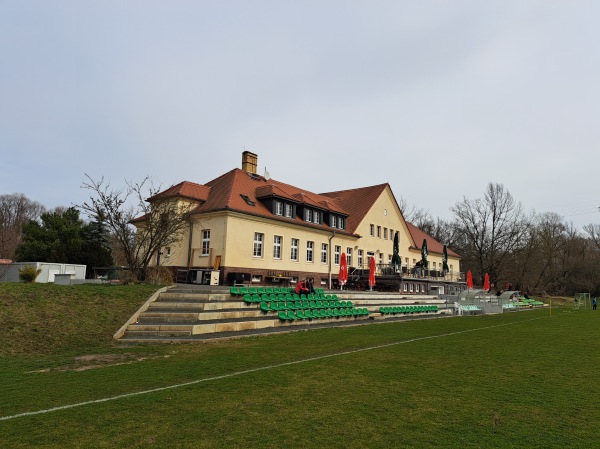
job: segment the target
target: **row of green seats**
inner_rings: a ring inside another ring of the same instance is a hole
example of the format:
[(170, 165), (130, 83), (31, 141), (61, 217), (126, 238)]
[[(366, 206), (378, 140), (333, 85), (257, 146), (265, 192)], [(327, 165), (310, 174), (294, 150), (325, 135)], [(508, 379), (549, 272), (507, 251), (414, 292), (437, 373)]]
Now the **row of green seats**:
[(254, 302), (271, 301), (291, 301), (306, 300), (313, 301), (317, 300), (322, 301), (329, 301), (338, 299), (337, 295), (301, 295), (286, 293), (288, 294), (273, 294), (260, 294), (254, 293), (256, 294), (245, 293), (243, 296), (245, 302), (250, 303)]
[(438, 312), (438, 305), (418, 305), (416, 306), (388, 306), (380, 307), (379, 311), (383, 314), (396, 314), (401, 313), (401, 314), (429, 312)]
[(231, 286), (230, 289), (230, 294), (233, 295), (255, 294), (282, 294), (293, 293), (293, 289), (289, 287), (247, 287), (243, 286), (239, 287), (237, 286)]
[(310, 301), (307, 300), (303, 301), (261, 301), (260, 306), (261, 310), (266, 311), (294, 310), (311, 309), (343, 308), (352, 307), (353, 305), (351, 301)]
[(280, 320), (285, 321), (289, 320), (316, 319), (334, 318), (366, 315), (370, 315), (367, 308), (360, 308), (350, 307), (348, 308), (318, 309), (311, 310), (311, 309), (292, 311), (294, 310), (282, 311), (277, 312)]

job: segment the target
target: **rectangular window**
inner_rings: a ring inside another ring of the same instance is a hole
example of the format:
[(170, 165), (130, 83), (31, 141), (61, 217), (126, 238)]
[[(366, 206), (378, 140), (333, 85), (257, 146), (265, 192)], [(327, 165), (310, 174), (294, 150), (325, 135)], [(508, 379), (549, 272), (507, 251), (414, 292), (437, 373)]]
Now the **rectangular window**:
[(290, 218), (292, 218), (292, 206), (289, 204), (285, 204), (285, 217)]
[(314, 214), (314, 223), (316, 224), (320, 224), (321, 222), (321, 212), (317, 211), (315, 211)]
[(338, 227), (337, 226), (337, 217), (335, 215), (331, 215), (330, 218), (330, 226), (334, 228)]
[(305, 214), (304, 212), (305, 217), (305, 221), (310, 222), (314, 221), (313, 220), (313, 211), (310, 209), (305, 209)]
[(340, 217), (338, 217), (338, 228), (341, 229), (345, 229), (345, 222), (344, 218)]
[(292, 237), (291, 242), (291, 252), (290, 257), (292, 261), (298, 261), (298, 254), (299, 240)]
[(384, 239), (386, 239), (387, 241), (388, 237), (388, 229), (384, 227), (383, 229), (384, 233)]
[(348, 247), (347, 250), (347, 255), (346, 253), (347, 259), (347, 264), (349, 267), (352, 266), (352, 248)]
[(374, 224), (370, 224), (370, 236), (374, 236)]
[(322, 243), (321, 252), (321, 262), (323, 263), (327, 263), (327, 256), (328, 244), (324, 243)]
[(392, 259), (392, 255), (388, 254), (388, 264), (391, 265)]
[(363, 250), (361, 249), (358, 250), (357, 259), (358, 267), (361, 268), (363, 267)]
[(201, 255), (204, 256), (208, 256), (210, 253), (210, 230), (203, 230), (202, 233), (202, 240)]
[(280, 201), (275, 201), (275, 214), (280, 216), (283, 215), (283, 203)]
[(307, 245), (306, 260), (308, 262), (313, 262), (314, 258), (313, 252), (314, 250), (314, 242), (310, 241), (307, 241)]
[(254, 236), (253, 257), (262, 257), (263, 255), (263, 248), (264, 234), (260, 233), (255, 233)]
[(393, 240), (395, 235), (393, 229), (390, 228), (389, 232), (390, 240)]
[(273, 258), (276, 259), (281, 259), (282, 249), (282, 237), (280, 236), (274, 236), (273, 249)]
[(383, 263), (383, 254), (381, 253), (379, 253), (378, 260), (379, 265), (382, 265)]
[(406, 292), (407, 292), (408, 288), (407, 283), (403, 283), (403, 291)]
[(381, 238), (381, 226), (377, 226), (377, 238)]
[(336, 245), (334, 248), (334, 262), (337, 266), (338, 265), (340, 264), (341, 252), (341, 246)]

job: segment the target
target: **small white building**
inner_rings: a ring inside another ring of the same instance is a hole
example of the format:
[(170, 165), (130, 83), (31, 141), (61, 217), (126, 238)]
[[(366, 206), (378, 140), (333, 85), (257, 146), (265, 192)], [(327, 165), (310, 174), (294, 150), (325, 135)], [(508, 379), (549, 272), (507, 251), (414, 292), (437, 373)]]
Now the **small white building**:
[(71, 280), (85, 280), (86, 274), (86, 265), (69, 264), (59, 263), (35, 262), (16, 262), (11, 264), (0, 265), (0, 282), (19, 282), (19, 270), (21, 270), (26, 266), (32, 266), (37, 269), (41, 269), (41, 273), (37, 277), (35, 282), (40, 283), (54, 283), (56, 275), (70, 275)]

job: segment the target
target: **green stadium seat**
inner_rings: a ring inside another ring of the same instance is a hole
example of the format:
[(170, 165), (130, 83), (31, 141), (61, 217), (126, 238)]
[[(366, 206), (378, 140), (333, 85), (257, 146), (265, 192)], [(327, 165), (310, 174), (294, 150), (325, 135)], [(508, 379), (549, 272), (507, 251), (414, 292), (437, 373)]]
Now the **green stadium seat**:
[(261, 295), (265, 293), (265, 287), (257, 287), (257, 293)]
[(240, 295), (240, 288), (236, 286), (232, 286), (230, 289), (230, 294), (235, 296)]
[(261, 297), (257, 294), (252, 294), (252, 302), (256, 302), (257, 303), (261, 301)]
[(270, 304), (270, 303), (265, 301), (261, 301), (260, 304), (260, 309), (263, 311), (267, 312), (271, 311)]
[(248, 293), (245, 293), (243, 297), (244, 301), (247, 303), (251, 303), (252, 301), (252, 295)]
[(283, 311), (279, 311), (278, 314), (278, 318), (281, 320), (285, 321), (290, 319), (287, 313)]
[(243, 294), (249, 293), (247, 287), (239, 287), (239, 294), (241, 295), (245, 295)]

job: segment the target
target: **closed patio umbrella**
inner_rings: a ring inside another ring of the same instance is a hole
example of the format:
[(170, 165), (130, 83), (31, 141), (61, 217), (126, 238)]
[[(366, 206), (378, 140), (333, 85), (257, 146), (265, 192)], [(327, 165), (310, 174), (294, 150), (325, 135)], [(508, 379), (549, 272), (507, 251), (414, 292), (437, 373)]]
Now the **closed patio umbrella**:
[(467, 273), (467, 278), (466, 280), (467, 286), (469, 289), (473, 289), (473, 283), (472, 272), (469, 270)]
[(443, 248), (442, 261), (443, 265), (442, 268), (444, 275), (449, 271), (448, 260), (447, 246), (444, 243)]
[(423, 274), (425, 275), (425, 270), (427, 270), (428, 266), (427, 256), (428, 256), (427, 242), (424, 238), (421, 251), (422, 255), (423, 268), (424, 272)]
[(397, 230), (394, 235), (393, 249), (393, 253), (391, 262), (394, 269), (394, 272), (398, 272), (401, 264), (401, 259), (399, 253), (399, 234)]
[(372, 290), (376, 282), (375, 277), (375, 269), (376, 271), (375, 259), (374, 257), (370, 257), (369, 262), (369, 282), (370, 290)]
[(489, 274), (487, 273), (485, 273), (483, 286), (483, 290), (487, 291), (490, 290), (490, 283)]
[(340, 284), (340, 289), (343, 289), (343, 286), (347, 283), (348, 277), (348, 270), (346, 253), (344, 251), (341, 255), (340, 263), (340, 267), (338, 276), (338, 280)]

